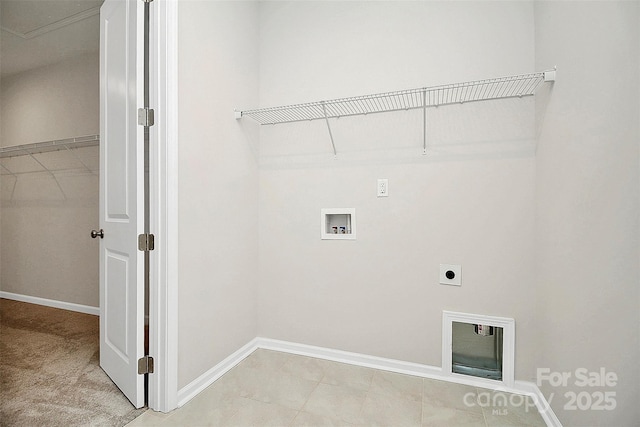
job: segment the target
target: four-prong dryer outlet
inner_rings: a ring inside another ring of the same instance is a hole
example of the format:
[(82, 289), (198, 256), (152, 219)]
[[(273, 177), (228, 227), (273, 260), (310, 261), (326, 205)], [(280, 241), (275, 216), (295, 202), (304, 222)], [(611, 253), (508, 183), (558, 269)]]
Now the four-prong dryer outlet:
[(439, 282), (444, 285), (461, 286), (461, 265), (444, 264), (440, 264), (440, 269)]

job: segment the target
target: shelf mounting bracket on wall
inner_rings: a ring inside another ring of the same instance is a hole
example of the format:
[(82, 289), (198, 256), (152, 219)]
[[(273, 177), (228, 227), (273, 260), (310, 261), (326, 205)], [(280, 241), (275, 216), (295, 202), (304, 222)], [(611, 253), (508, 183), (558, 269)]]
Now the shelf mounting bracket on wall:
[(326, 109), (326, 105), (324, 101), (323, 100), (322, 105), (323, 111), (329, 135), (333, 150), (334, 156), (338, 156), (337, 155), (335, 144), (330, 125), (329, 120)]
[(15, 174), (10, 170), (3, 165), (1, 163), (0, 166), (1, 167), (10, 175), (14, 178), (14, 180), (11, 192), (10, 199), (11, 200), (13, 200), (14, 195), (17, 184), (18, 176)]
[(422, 93), (423, 103), (422, 110), (423, 108), (423, 155), (427, 154), (426, 146), (427, 134), (426, 122), (427, 118), (426, 109), (426, 89), (424, 89)]
[(426, 154), (427, 137), (426, 133), (426, 108), (480, 101), (532, 96), (542, 83), (556, 81), (556, 68), (540, 72), (427, 87), (331, 100), (249, 110), (235, 110), (235, 118), (249, 117), (261, 125), (298, 122), (324, 119), (327, 124), (334, 154), (337, 155), (329, 119), (377, 113), (418, 109), (423, 109), (423, 154)]
[(66, 195), (55, 174), (49, 169), (40, 162), (32, 153), (28, 152), (28, 156), (33, 160), (49, 174), (54, 181), (55, 183), (62, 195), (64, 200), (66, 201), (67, 199)]

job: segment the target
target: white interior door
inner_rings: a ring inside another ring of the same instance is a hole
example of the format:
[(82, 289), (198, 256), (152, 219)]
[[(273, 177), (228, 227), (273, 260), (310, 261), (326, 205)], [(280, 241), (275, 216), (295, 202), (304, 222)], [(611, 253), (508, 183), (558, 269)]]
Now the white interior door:
[(105, 231), (100, 243), (100, 366), (136, 407), (144, 406), (144, 375), (138, 375), (137, 362), (144, 354), (144, 253), (137, 250), (137, 236), (143, 233), (144, 222), (144, 166), (144, 128), (137, 125), (137, 108), (143, 106), (143, 2), (139, 0), (105, 0), (101, 10), (100, 91), (100, 226)]

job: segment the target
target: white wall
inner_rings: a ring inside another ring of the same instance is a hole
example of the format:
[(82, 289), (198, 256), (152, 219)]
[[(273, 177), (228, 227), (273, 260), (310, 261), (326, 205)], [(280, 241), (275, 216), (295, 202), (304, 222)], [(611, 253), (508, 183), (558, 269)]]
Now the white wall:
[(2, 125), (0, 132), (0, 146), (9, 146), (88, 135), (99, 134), (99, 109), (98, 92), (99, 76), (98, 72), (99, 58), (96, 53), (79, 56), (66, 61), (2, 78), (1, 85)]
[[(89, 237), (89, 231), (98, 225), (98, 147), (90, 147), (76, 150), (72, 153), (64, 151), (34, 155), (55, 174), (57, 181), (36, 162), (27, 156), (1, 159), (2, 164), (17, 176), (10, 176), (4, 168), (0, 176), (1, 242), (0, 290), (8, 292), (97, 307), (99, 303), (98, 262), (98, 243)], [(0, 146), (5, 146), (99, 134), (98, 67), (98, 54), (82, 56), (57, 64), (3, 78), (0, 87), (0, 119), (2, 123)]]
[(179, 229), (179, 389), (185, 386), (256, 336), (255, 286), (257, 282), (257, 221), (258, 209), (257, 162), (251, 145), (247, 141), (247, 131), (234, 118), (233, 109), (243, 105), (255, 105), (257, 101), (257, 5), (251, 2), (230, 2), (180, 1), (179, 6)]
[[(540, 113), (544, 112), (537, 156), (536, 263), (538, 298), (537, 313), (541, 335), (538, 366), (554, 372), (570, 372), (566, 387), (553, 387), (545, 380), (542, 389), (565, 426), (581, 425), (624, 426), (637, 425), (640, 418), (638, 399), (640, 392), (640, 329), (639, 220), (640, 62), (640, 6), (638, 2), (613, 1), (609, 2), (537, 2), (535, 11), (536, 27), (536, 65), (558, 64), (558, 79), (551, 92), (539, 97)], [(615, 392), (616, 410), (565, 410), (564, 406), (571, 403), (565, 392), (584, 393), (583, 403), (595, 392)], [(618, 375), (617, 385), (608, 387), (581, 387), (576, 384), (575, 369), (584, 368), (591, 372), (599, 372), (601, 367)]]
[[(535, 371), (535, 360), (531, 357), (537, 345), (535, 330), (534, 234), (535, 157), (534, 152), (534, 101), (529, 98), (432, 109), (428, 113), (428, 155), (423, 157), (421, 111), (341, 119), (333, 122), (338, 156), (334, 159), (324, 122), (262, 127), (260, 137), (260, 234), (259, 335), (279, 339), (440, 366), (442, 309), (516, 318), (516, 378), (529, 379)], [(529, 72), (534, 68), (534, 24), (532, 2), (265, 2), (260, 4), (260, 107), (404, 89)], [(320, 241), (320, 208), (355, 207), (357, 219), (357, 241)], [(463, 278), (461, 288), (438, 285), (439, 263), (462, 264)], [(389, 198), (376, 197), (376, 178), (389, 178)]]

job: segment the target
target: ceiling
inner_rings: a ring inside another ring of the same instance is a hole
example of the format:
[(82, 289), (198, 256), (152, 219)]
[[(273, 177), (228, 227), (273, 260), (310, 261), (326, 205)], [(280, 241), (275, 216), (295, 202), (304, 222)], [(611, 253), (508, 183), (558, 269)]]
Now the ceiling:
[(0, 5), (0, 76), (5, 76), (56, 63), (69, 58), (99, 50), (99, 8), (104, 0), (1, 0)]

